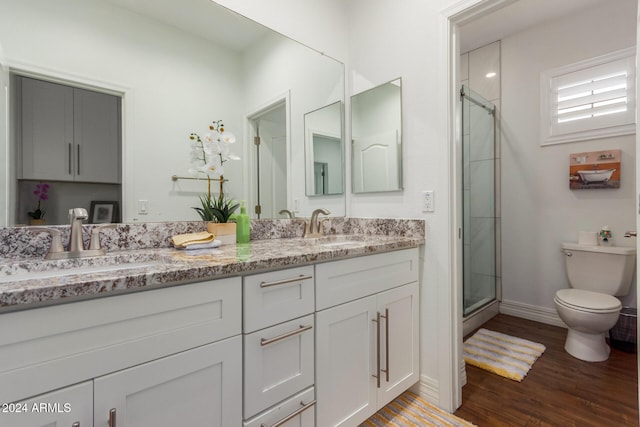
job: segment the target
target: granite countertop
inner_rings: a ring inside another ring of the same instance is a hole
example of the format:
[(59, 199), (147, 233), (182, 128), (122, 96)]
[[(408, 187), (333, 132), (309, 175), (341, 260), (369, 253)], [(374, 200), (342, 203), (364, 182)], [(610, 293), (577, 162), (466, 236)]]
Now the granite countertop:
[(264, 271), (416, 247), (424, 243), (424, 236), (362, 235), (335, 235), (318, 238), (283, 238), (256, 240), (248, 244), (226, 245), (216, 249), (188, 251), (165, 248), (122, 250), (109, 251), (105, 256), (70, 260), (16, 259), (0, 260), (0, 311), (4, 312), (109, 295), (122, 292), (157, 288), (162, 286), (251, 274)]

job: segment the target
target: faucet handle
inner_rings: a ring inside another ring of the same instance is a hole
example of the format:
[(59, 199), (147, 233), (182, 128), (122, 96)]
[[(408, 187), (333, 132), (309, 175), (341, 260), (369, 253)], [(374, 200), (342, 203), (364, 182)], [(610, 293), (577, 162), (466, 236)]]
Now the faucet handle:
[(45, 257), (45, 259), (51, 259), (52, 254), (64, 252), (64, 248), (62, 244), (60, 230), (46, 227), (30, 227), (28, 230), (31, 232), (48, 232), (51, 236), (52, 239), (49, 251)]
[(116, 228), (117, 224), (104, 224), (100, 225), (94, 226), (91, 232), (91, 236), (89, 250), (101, 250), (100, 236), (100, 232), (105, 229), (111, 229)]

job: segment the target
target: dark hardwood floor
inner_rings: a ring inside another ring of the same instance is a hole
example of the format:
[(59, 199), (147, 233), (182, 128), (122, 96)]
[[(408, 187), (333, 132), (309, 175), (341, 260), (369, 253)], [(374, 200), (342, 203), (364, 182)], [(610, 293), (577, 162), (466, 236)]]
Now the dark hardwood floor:
[(569, 355), (564, 349), (566, 329), (500, 314), (481, 327), (545, 344), (547, 350), (535, 363), (523, 381), (519, 383), (471, 366), (466, 365), (467, 383), (463, 388), (463, 402), (456, 415), (481, 427), (520, 426), (595, 426), (599, 427), (620, 426), (638, 426), (638, 367), (636, 354), (613, 349), (610, 357), (606, 362), (593, 363), (581, 361)]

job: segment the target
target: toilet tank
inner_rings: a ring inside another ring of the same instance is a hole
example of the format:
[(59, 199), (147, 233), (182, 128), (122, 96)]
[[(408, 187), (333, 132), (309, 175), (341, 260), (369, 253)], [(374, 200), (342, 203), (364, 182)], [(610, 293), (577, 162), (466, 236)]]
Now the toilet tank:
[(609, 246), (589, 246), (572, 243), (562, 243), (562, 251), (565, 257), (567, 277), (572, 288), (594, 291), (615, 296), (624, 296), (628, 294), (635, 270), (636, 248)]

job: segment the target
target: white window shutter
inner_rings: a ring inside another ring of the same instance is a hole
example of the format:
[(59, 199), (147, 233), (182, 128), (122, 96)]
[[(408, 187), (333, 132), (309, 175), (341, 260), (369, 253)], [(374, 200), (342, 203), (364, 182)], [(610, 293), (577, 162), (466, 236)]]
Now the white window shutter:
[(635, 133), (635, 47), (544, 72), (541, 76), (541, 144), (544, 145)]

